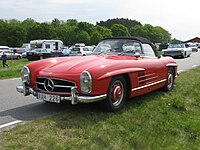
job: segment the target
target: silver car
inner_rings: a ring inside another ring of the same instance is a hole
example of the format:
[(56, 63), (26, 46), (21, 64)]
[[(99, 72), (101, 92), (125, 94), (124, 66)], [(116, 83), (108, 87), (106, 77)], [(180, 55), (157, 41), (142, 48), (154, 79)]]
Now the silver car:
[(5, 52), (7, 56), (7, 59), (12, 59), (10, 60), (15, 59), (21, 59), (22, 57), (22, 55), (17, 53), (12, 52), (14, 51), (8, 50), (0, 50), (0, 60), (3, 54), (3, 52)]
[(167, 49), (162, 50), (163, 56), (179, 57), (185, 58), (188, 57), (192, 54), (192, 49), (188, 47), (187, 48), (185, 44), (170, 44)]

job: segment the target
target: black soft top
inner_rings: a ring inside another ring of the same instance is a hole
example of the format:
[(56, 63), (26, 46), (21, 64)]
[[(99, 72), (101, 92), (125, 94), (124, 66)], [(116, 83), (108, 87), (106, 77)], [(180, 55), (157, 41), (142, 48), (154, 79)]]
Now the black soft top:
[(113, 39), (126, 39), (135, 40), (141, 42), (143, 44), (149, 44), (152, 48), (153, 49), (156, 56), (158, 56), (158, 53), (153, 43), (151, 43), (148, 39), (141, 37), (136, 37), (132, 36), (128, 37), (124, 36), (119, 36), (117, 37), (111, 37), (102, 39), (102, 40)]

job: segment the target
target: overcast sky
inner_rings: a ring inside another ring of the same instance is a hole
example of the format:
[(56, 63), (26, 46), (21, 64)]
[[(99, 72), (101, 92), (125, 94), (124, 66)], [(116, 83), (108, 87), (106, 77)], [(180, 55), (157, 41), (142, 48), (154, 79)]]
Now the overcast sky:
[(150, 24), (154, 26), (160, 26), (164, 28), (171, 33), (173, 38), (177, 38), (183, 40), (187, 40), (196, 37), (200, 37), (200, 0), (192, 0), (188, 1), (184, 0), (0, 0), (0, 19), (17, 19), (22, 21), (28, 18), (31, 18), (38, 22), (51, 22), (54, 18), (58, 18), (59, 20), (76, 19), (79, 21), (84, 21), (89, 22), (94, 24), (98, 21), (116, 18), (127, 18), (141, 22), (143, 24)]

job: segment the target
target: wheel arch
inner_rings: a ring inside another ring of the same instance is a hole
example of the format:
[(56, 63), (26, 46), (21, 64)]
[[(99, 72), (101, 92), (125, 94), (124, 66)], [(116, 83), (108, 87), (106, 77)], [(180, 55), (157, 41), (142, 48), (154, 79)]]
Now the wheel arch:
[(169, 68), (173, 68), (174, 72), (174, 76), (176, 77), (177, 73), (177, 69), (178, 65), (174, 63), (170, 63), (166, 65), (168, 71)]

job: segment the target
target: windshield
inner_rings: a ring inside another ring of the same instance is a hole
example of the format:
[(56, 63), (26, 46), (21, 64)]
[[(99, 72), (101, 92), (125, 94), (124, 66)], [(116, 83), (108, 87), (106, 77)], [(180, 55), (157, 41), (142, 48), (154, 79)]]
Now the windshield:
[(133, 40), (125, 39), (107, 39), (109, 40), (104, 40), (99, 43), (95, 49), (93, 53), (96, 54), (104, 53), (105, 54), (119, 54), (130, 55), (134, 55), (135, 53), (139, 53), (141, 54), (142, 52), (140, 43), (137, 42)]
[(168, 48), (184, 48), (186, 46), (183, 44), (170, 44)]
[(195, 45), (188, 45), (188, 47), (197, 47), (197, 45), (193, 44)]
[(31, 49), (42, 48), (42, 44), (36, 43), (38, 44), (30, 44), (31, 48)]

